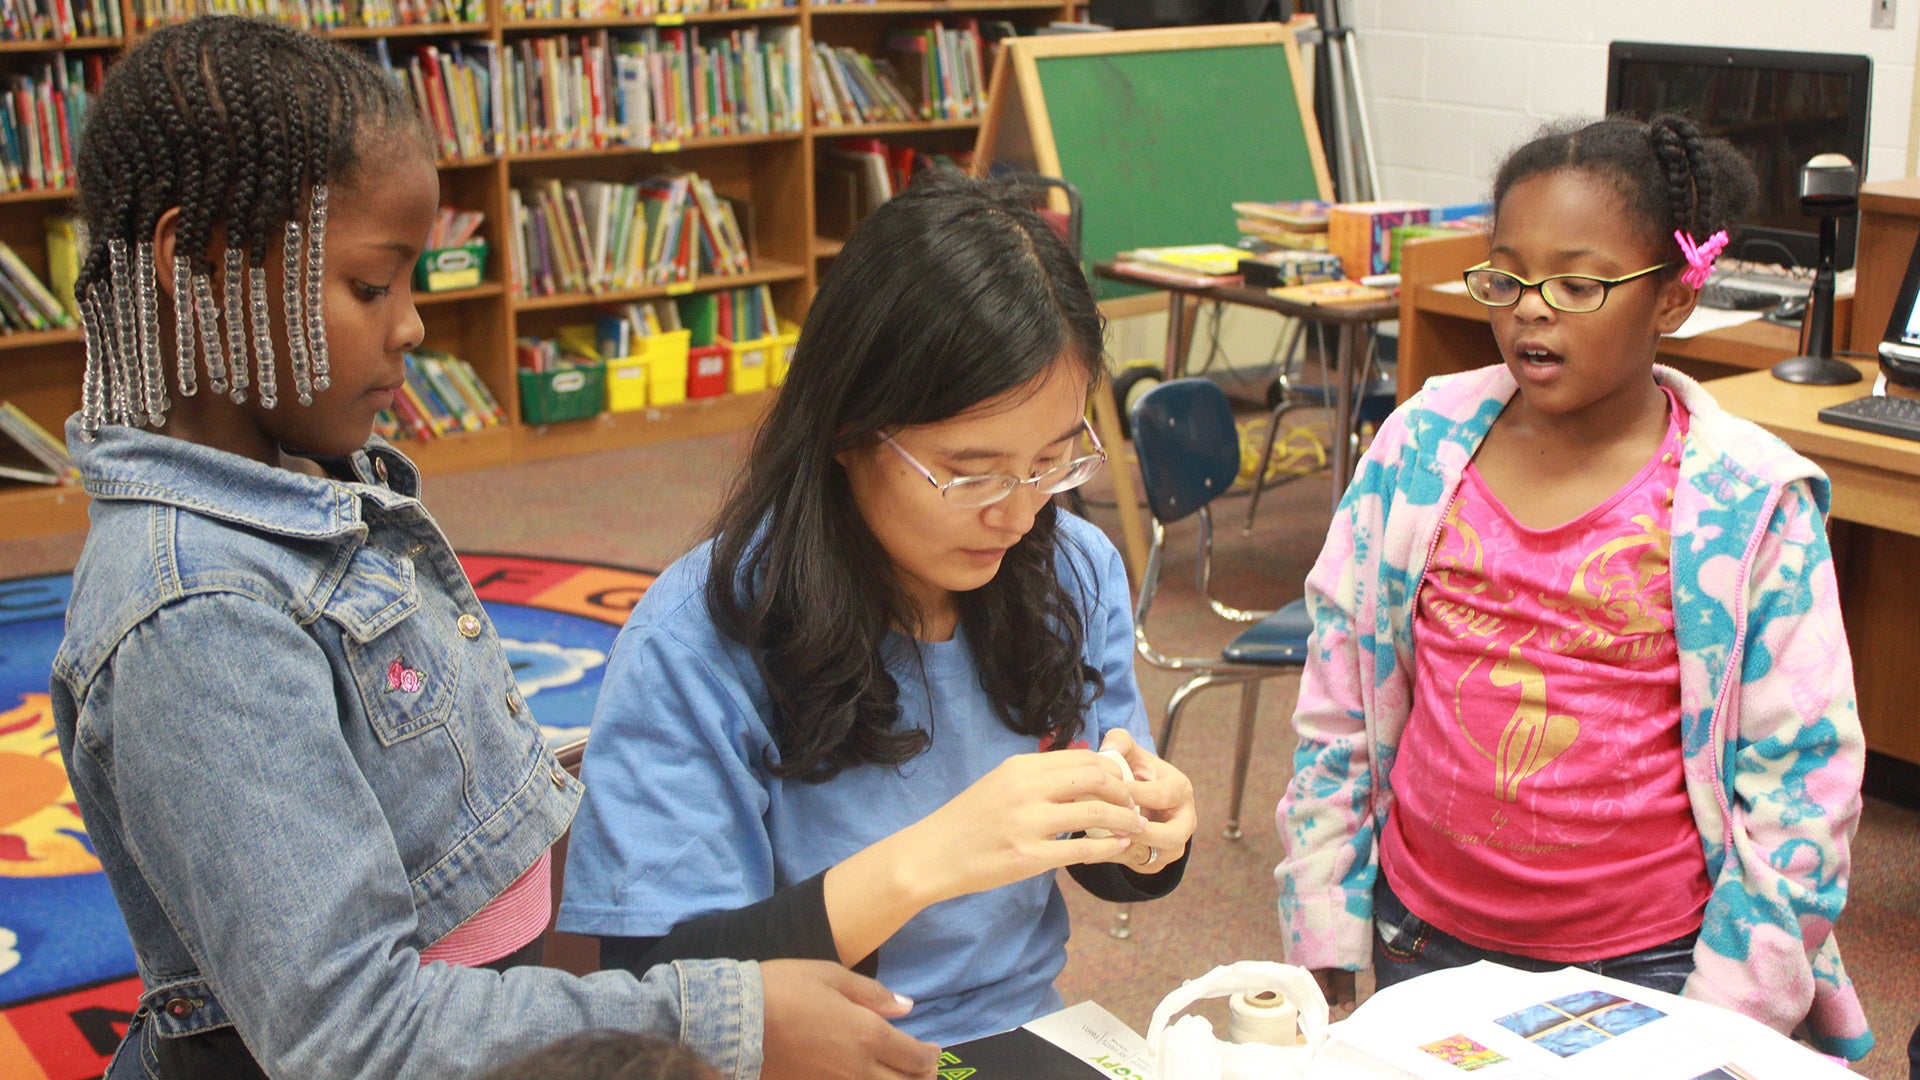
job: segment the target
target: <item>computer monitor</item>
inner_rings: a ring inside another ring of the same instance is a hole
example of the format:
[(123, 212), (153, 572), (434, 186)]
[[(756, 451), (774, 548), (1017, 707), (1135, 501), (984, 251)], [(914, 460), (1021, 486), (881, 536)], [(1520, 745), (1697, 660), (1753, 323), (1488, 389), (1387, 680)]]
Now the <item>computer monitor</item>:
[[(1727, 139), (1751, 161), (1759, 181), (1759, 200), (1727, 253), (1734, 259), (1810, 268), (1817, 264), (1818, 221), (1801, 213), (1798, 194), (1800, 170), (1811, 157), (1832, 151), (1852, 159), (1860, 176), (1866, 176), (1872, 65), (1867, 56), (1615, 41), (1610, 45), (1606, 102), (1607, 114), (1627, 113), (1643, 120), (1667, 111), (1687, 115), (1707, 133)], [(1836, 269), (1845, 269), (1854, 264), (1856, 217), (1841, 218)]]

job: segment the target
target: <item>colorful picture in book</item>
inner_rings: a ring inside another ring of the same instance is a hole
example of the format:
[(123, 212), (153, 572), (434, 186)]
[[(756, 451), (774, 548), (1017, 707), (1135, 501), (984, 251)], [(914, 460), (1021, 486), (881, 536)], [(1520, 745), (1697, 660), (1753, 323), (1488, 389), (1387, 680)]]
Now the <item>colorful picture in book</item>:
[(1508, 1060), (1504, 1056), (1463, 1035), (1455, 1035), (1419, 1047), (1423, 1052), (1463, 1071), (1470, 1072)]
[(1569, 1058), (1667, 1015), (1649, 1006), (1600, 991), (1586, 991), (1568, 995), (1512, 1013), (1495, 1021), (1505, 1028), (1562, 1058)]
[(1754, 1074), (1736, 1065), (1730, 1063), (1693, 1078), (1693, 1080), (1757, 1080)]

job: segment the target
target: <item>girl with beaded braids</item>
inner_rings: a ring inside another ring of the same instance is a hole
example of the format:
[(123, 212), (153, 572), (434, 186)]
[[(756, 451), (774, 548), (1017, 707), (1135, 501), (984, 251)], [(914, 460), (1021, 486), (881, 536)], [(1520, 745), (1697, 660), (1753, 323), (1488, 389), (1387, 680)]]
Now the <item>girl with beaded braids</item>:
[(1343, 501), (1306, 590), (1316, 629), (1296, 708), (1296, 769), (1277, 813), (1287, 854), (1276, 870), (1287, 958), (1314, 971), (1335, 999), (1352, 997), (1352, 972), (1371, 963), (1379, 985), (1485, 958), (1536, 971), (1571, 965), (1722, 1005), (1856, 1059), (1873, 1043), (1832, 934), (1845, 899), (1864, 753), (1825, 522), (1829, 485), (1818, 468), (1754, 425), (1727, 414), (1691, 379), (1653, 363), (1660, 338), (1686, 321), (1717, 252), (1750, 203), (1756, 183), (1739, 153), (1676, 116), (1553, 126), (1514, 152), (1496, 175), (1490, 259), (1464, 274), (1470, 296), (1488, 307), (1500, 364), (1432, 380), (1384, 424)]
[(888, 1024), (911, 1004), (831, 963), (700, 961), (579, 978), (537, 965), (551, 904), (549, 848), (571, 821), (582, 788), (554, 759), (520, 696), (501, 646), (440, 531), (420, 503), (413, 465), (371, 433), (424, 331), (408, 283), (438, 206), (438, 176), (420, 118), (382, 72), (341, 46), (266, 22), (210, 17), (154, 32), (119, 61), (90, 113), (77, 167), (92, 245), (80, 286), (89, 356), (82, 412), (68, 422), (68, 441), (93, 504), (51, 688), (57, 729), (75, 797), (132, 936), (145, 993), (108, 1077), (458, 1077), (583, 1029), (608, 1028), (679, 1039), (728, 1077), (932, 1077), (938, 1052)]

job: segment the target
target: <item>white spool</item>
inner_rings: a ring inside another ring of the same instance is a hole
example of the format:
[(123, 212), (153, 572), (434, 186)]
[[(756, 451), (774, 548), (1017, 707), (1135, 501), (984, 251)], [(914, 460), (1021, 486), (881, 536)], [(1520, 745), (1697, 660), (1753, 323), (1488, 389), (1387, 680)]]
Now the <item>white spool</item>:
[(1284, 994), (1276, 990), (1265, 990), (1252, 993), (1234, 993), (1229, 1000), (1228, 1038), (1232, 1043), (1257, 1043), (1279, 1046), (1293, 1046), (1301, 1043), (1297, 1008)]
[[(1116, 750), (1106, 749), (1099, 752), (1099, 756), (1111, 759), (1119, 765), (1122, 776), (1130, 779), (1133, 775), (1130, 764), (1122, 753)], [(1085, 830), (1085, 835), (1090, 838), (1106, 838), (1112, 835), (1111, 831), (1103, 828), (1091, 827)], [(1091, 795), (1086, 795), (1075, 801), (1098, 800), (1099, 796)]]

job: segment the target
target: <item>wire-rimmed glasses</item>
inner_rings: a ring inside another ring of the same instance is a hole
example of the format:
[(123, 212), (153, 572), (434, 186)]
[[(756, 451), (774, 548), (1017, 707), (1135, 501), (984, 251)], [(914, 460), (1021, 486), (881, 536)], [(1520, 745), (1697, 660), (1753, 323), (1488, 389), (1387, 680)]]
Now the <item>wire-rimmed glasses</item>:
[(1025, 479), (1003, 474), (962, 475), (942, 484), (929, 470), (895, 442), (891, 434), (882, 434), (881, 439), (934, 486), (948, 503), (959, 507), (980, 508), (1002, 501), (1023, 485), (1033, 485), (1038, 492), (1049, 496), (1077, 488), (1087, 482), (1105, 462), (1107, 455), (1096, 433), (1083, 417), (1080, 424), (1092, 443), (1093, 453), (1074, 458)]

